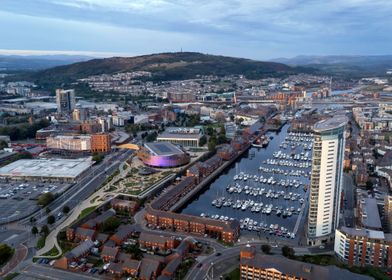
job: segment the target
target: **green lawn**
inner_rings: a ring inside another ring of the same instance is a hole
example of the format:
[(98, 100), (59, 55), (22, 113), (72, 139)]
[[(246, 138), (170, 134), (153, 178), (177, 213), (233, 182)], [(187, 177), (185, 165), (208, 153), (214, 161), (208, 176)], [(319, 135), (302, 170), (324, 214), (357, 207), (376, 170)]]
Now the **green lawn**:
[(99, 197), (100, 196), (96, 196), (96, 197), (90, 200), (90, 203), (94, 203)]
[(239, 268), (235, 268), (234, 270), (229, 273), (224, 275), (223, 278), (225, 280), (239, 280), (240, 278), (240, 270)]
[(43, 248), (45, 245), (46, 240), (46, 236), (41, 236), (37, 241), (36, 248), (39, 249)]
[(11, 280), (17, 277), (20, 273), (15, 272), (10, 274), (9, 274), (5, 277), (2, 279), (7, 280)]
[(98, 206), (93, 206), (86, 208), (82, 210), (78, 217), (78, 219), (80, 219), (88, 215), (93, 212), (96, 208)]
[(180, 265), (175, 274), (174, 280), (179, 280), (184, 279), (186, 275), (189, 270), (193, 265), (195, 263), (195, 259), (191, 258), (187, 258), (189, 259), (185, 259)]
[(44, 254), (42, 255), (47, 256), (56, 256), (59, 252), (55, 246), (53, 246), (53, 248)]

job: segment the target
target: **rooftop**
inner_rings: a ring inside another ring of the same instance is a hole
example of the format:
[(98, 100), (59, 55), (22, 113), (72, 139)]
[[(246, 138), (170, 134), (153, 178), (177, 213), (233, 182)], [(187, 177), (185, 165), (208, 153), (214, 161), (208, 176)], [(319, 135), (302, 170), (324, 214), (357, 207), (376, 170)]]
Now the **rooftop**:
[(151, 154), (158, 156), (166, 156), (182, 154), (184, 153), (179, 147), (169, 142), (152, 142), (150, 143), (145, 143), (144, 146), (149, 150)]
[(333, 117), (328, 119), (322, 120), (318, 122), (314, 125), (314, 131), (318, 132), (322, 132), (325, 131), (342, 127), (347, 124), (347, 117), (345, 116), (335, 116)]
[(348, 235), (352, 236), (365, 237), (373, 239), (387, 239), (384, 237), (386, 237), (383, 231), (370, 230), (363, 228), (357, 229), (359, 228), (351, 228), (343, 226), (344, 227), (341, 227), (340, 231)]
[(9, 164), (1, 168), (0, 169), (0, 176), (9, 177), (17, 176), (20, 177), (40, 177), (63, 178), (75, 178), (88, 169), (94, 163), (89, 159), (60, 159), (55, 158), (51, 159), (22, 159)]
[(260, 253), (256, 253), (254, 258), (241, 258), (241, 265), (246, 265), (272, 271), (277, 271), (284, 275), (290, 275), (305, 279), (315, 279), (319, 280), (328, 279), (343, 279), (348, 280), (353, 279), (357, 280), (362, 279), (373, 279), (368, 276), (361, 275), (353, 273), (347, 270), (339, 268), (335, 266), (322, 266), (300, 262), (298, 261), (292, 260), (279, 256), (265, 255)]
[(202, 137), (202, 134), (200, 129), (196, 128), (185, 128), (173, 127), (169, 127), (163, 132), (159, 134), (158, 139), (161, 138), (176, 138), (189, 139), (193, 139), (197, 138), (198, 139)]
[(362, 218), (362, 223), (365, 227), (373, 229), (381, 229), (382, 227), (381, 221), (379, 213), (377, 204), (377, 200), (373, 198), (364, 198), (364, 202), (362, 204), (362, 215), (361, 220)]

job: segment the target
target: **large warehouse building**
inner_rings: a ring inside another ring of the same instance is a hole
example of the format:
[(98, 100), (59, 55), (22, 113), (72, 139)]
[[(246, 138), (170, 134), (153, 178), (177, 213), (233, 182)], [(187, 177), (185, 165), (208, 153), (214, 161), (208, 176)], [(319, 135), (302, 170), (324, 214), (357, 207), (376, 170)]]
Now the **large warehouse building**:
[(0, 168), (0, 179), (19, 180), (23, 180), (59, 182), (74, 182), (80, 178), (92, 165), (93, 161), (84, 158), (82, 159), (25, 159), (19, 160)]
[(142, 160), (144, 164), (154, 167), (165, 168), (176, 167), (184, 165), (190, 162), (190, 156), (179, 147), (169, 142), (155, 142), (151, 143), (146, 143), (137, 153), (138, 157)]

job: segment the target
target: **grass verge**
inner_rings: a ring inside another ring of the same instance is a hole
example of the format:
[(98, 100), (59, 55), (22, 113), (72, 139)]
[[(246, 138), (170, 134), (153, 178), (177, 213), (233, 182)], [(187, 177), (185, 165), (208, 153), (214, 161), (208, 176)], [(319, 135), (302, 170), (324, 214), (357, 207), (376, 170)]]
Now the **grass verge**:
[(235, 269), (231, 271), (231, 272), (224, 275), (223, 274), (223, 279), (226, 280), (239, 280), (240, 278), (240, 270), (239, 268), (235, 268)]
[(19, 275), (21, 274), (19, 273), (15, 272), (10, 274), (9, 274), (2, 279), (7, 280), (11, 280), (15, 278)]
[(46, 236), (41, 236), (37, 241), (36, 247), (38, 250), (44, 247), (45, 245), (46, 240)]
[(78, 217), (78, 219), (80, 219), (88, 215), (93, 212), (96, 208), (98, 206), (93, 206), (86, 208), (82, 210)]

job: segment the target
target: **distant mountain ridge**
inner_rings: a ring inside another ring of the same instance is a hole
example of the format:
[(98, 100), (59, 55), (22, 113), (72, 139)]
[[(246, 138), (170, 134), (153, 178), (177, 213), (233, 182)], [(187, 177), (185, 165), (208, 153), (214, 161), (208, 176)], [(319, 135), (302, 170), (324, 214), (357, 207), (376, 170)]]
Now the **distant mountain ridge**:
[(122, 72), (139, 71), (148, 71), (152, 72), (152, 80), (178, 80), (194, 78), (198, 75), (215, 75), (219, 76), (230, 75), (244, 75), (249, 78), (257, 78), (278, 76), (303, 72), (311, 72), (315, 70), (298, 67), (291, 67), (281, 63), (257, 61), (248, 59), (204, 54), (192, 52), (178, 52), (176, 53), (165, 53), (146, 55), (131, 57), (116, 57), (91, 60), (52, 68), (32, 73), (24, 74), (23, 79), (30, 80), (47, 87), (56, 86), (63, 83), (72, 83), (78, 79), (87, 77), (92, 75), (111, 74)]
[(65, 65), (88, 60), (92, 59), (92, 57), (80, 55), (0, 55), (0, 70), (7, 71), (12, 71), (29, 70), (33, 71), (45, 69), (54, 67), (62, 65)]
[(284, 63), (291, 66), (296, 66), (313, 67), (325, 72), (335, 73), (344, 72), (352, 72), (353, 74), (357, 73), (382, 74), (388, 69), (392, 68), (392, 55), (329, 55), (323, 56), (302, 55), (291, 58), (276, 58), (269, 61)]

